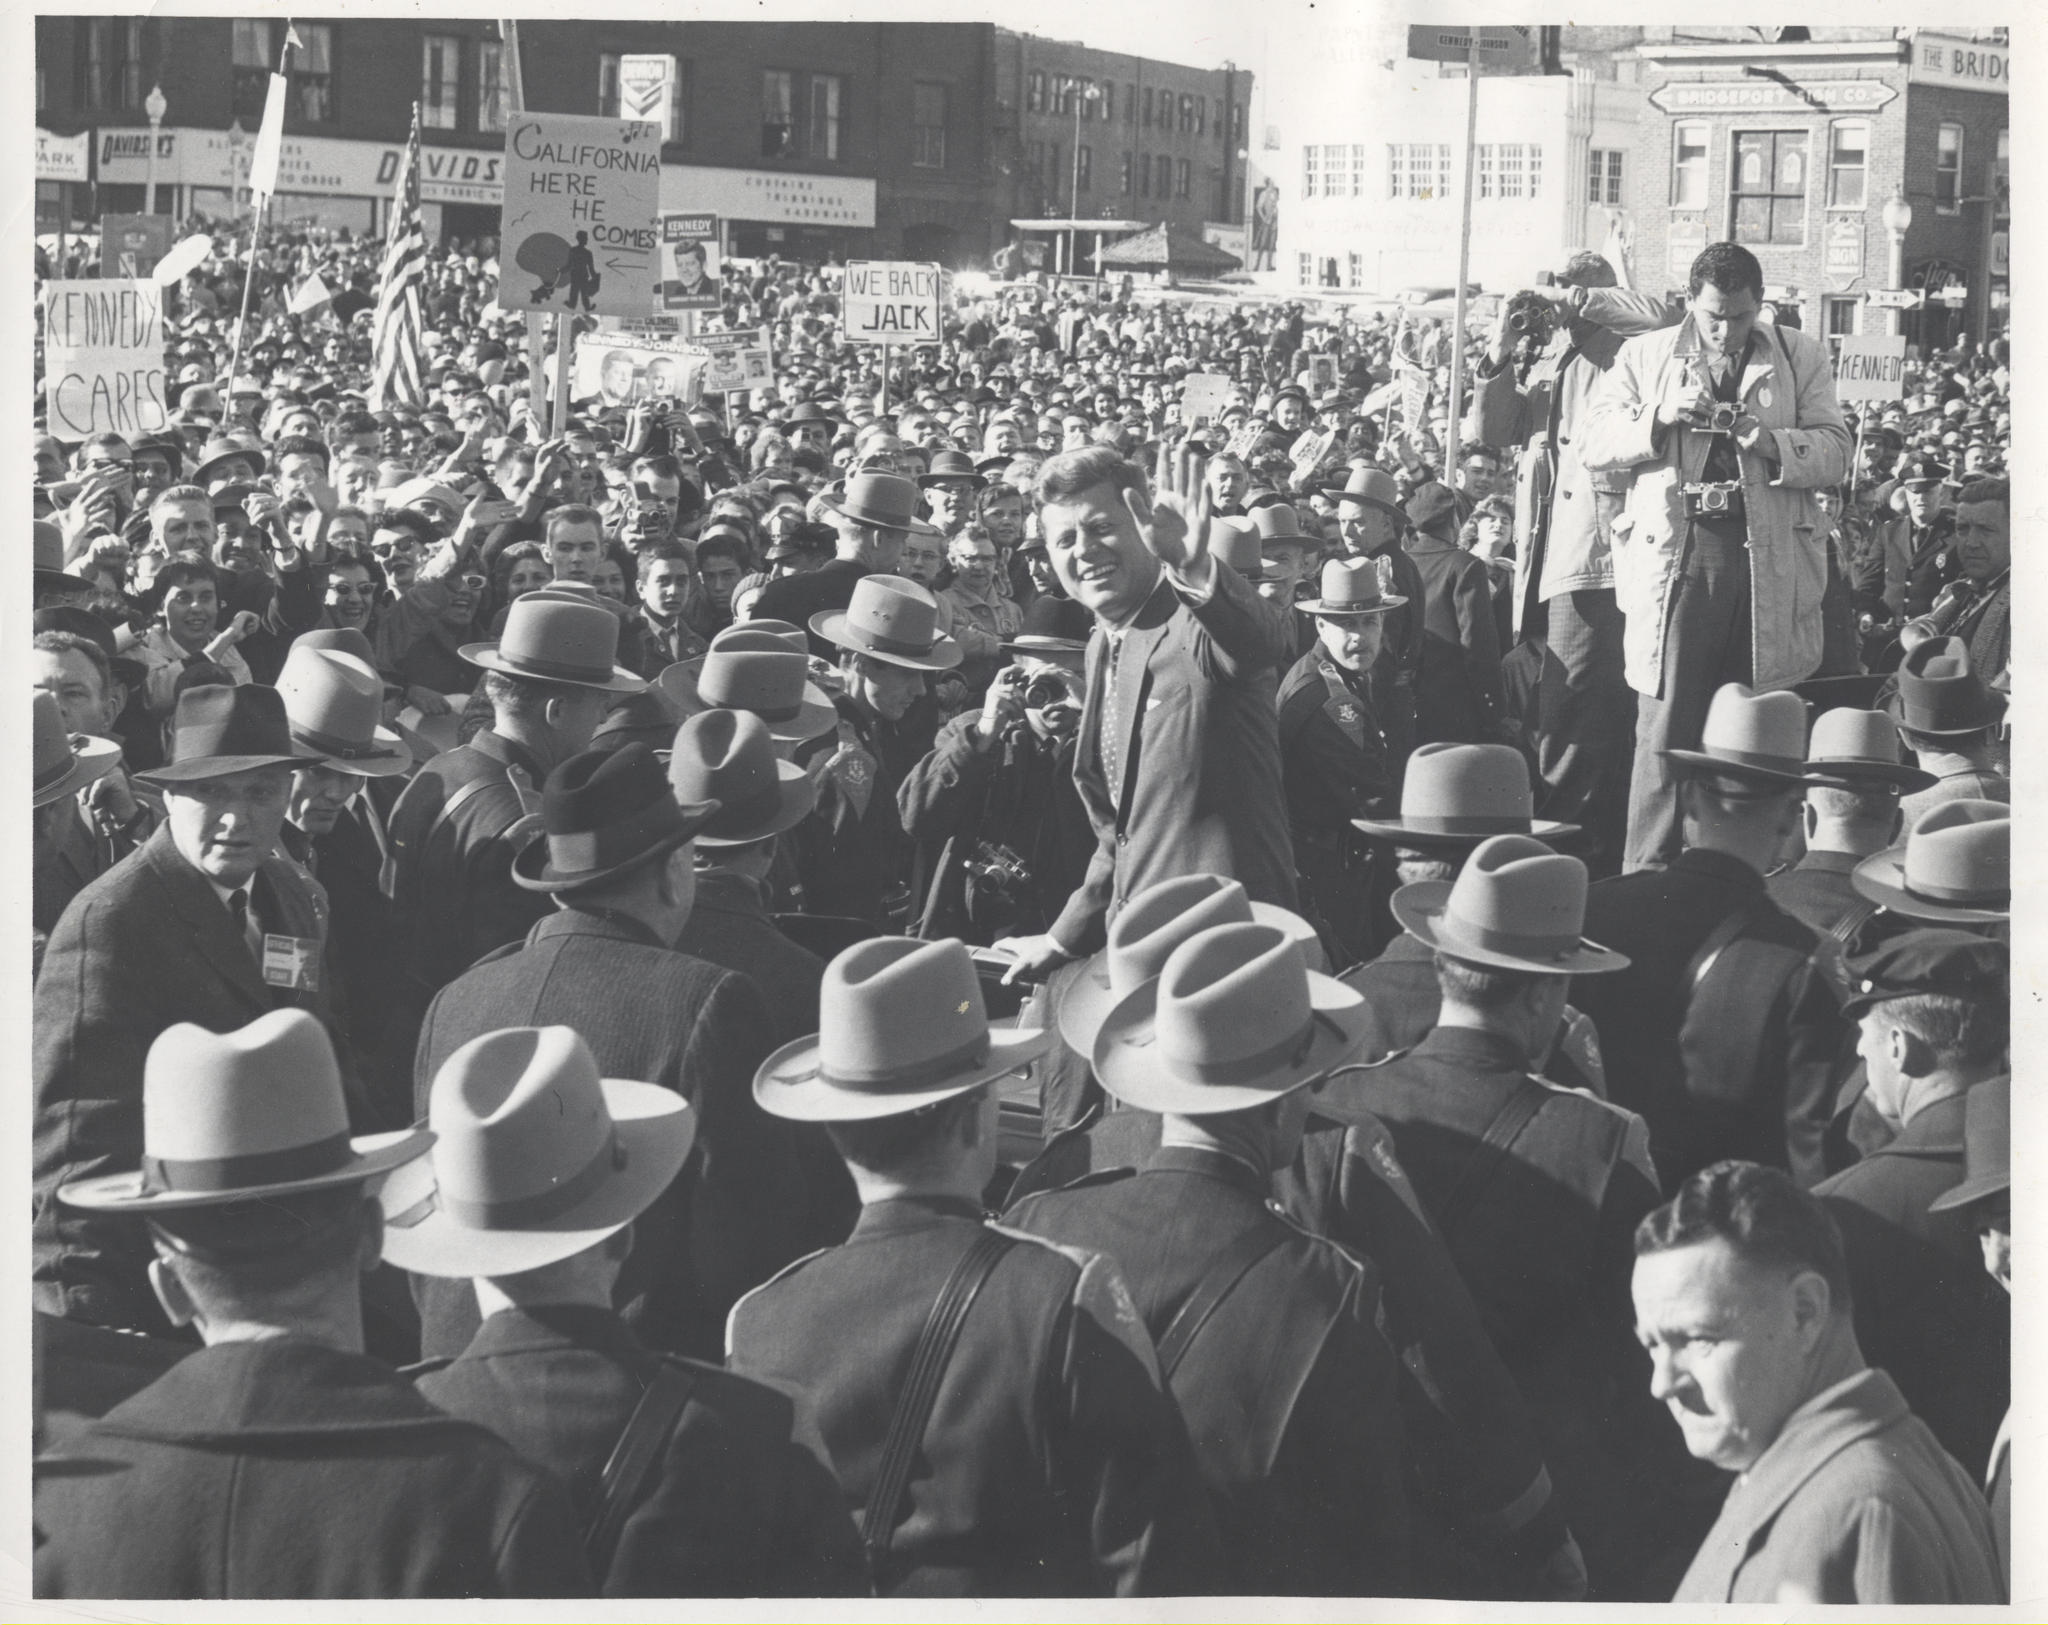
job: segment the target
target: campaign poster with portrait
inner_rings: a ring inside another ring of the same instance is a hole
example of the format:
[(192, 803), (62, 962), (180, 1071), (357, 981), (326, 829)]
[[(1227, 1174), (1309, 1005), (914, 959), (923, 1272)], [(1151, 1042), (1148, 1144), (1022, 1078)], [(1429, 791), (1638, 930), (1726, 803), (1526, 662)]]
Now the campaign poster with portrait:
[(658, 310), (669, 311), (718, 308), (720, 300), (721, 267), (720, 224), (718, 216), (703, 214), (664, 214), (661, 218), (661, 253)]

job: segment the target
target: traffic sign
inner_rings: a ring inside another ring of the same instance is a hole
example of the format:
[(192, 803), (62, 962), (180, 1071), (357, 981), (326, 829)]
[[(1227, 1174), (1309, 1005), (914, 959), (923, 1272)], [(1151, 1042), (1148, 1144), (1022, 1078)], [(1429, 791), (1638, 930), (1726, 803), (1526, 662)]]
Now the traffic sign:
[(1952, 307), (1957, 307), (1967, 302), (1968, 292), (1967, 287), (1951, 285), (1942, 288), (1932, 293), (1930, 297)]
[(1866, 296), (1868, 307), (1876, 309), (1917, 309), (1923, 305), (1925, 296), (1922, 289), (1883, 289), (1868, 289)]
[[(1473, 28), (1417, 25), (1409, 28), (1407, 56), (1412, 59), (1462, 63), (1468, 61), (1473, 39)], [(1534, 47), (1535, 27), (1507, 26), (1503, 27), (1482, 27), (1477, 30), (1479, 56), (1482, 68), (1501, 66), (1526, 58)]]

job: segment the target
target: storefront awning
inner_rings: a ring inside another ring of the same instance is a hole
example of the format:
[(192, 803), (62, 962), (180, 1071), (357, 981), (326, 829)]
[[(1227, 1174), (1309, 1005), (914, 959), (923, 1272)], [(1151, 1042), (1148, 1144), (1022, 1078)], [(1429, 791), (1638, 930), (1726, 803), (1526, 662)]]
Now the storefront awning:
[(1083, 217), (1079, 218), (1014, 219), (1008, 223), (1014, 230), (1034, 232), (1063, 232), (1069, 230), (1099, 234), (1119, 233), (1124, 234), (1143, 230), (1152, 223), (1147, 221)]

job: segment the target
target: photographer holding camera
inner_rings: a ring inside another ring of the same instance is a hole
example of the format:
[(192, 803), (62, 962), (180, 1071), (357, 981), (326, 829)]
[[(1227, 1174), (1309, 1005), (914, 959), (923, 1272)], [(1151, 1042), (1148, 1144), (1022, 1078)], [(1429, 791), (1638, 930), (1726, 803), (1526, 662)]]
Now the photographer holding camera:
[[(1073, 782), (1073, 761), (1085, 691), (1085, 642), (1028, 631), (1002, 646), (1015, 660), (995, 675), (980, 710), (955, 717), (939, 731), (932, 750), (906, 775), (897, 796), (905, 828), (921, 843), (952, 845), (939, 865), (924, 908), (925, 936), (958, 934), (971, 943), (986, 944), (1001, 936), (1044, 932), (1084, 877), (1097, 840)], [(1026, 613), (1027, 628), (1050, 618)]]
[(1762, 269), (1748, 249), (1728, 241), (1709, 245), (1690, 267), (1688, 316), (1681, 325), (1626, 340), (1592, 400), (1578, 448), (1586, 470), (1631, 475), (1627, 504), (1612, 526), (1616, 594), (1624, 616), (1624, 671), (1639, 700), (1625, 868), (1663, 866), (1679, 851), (1676, 781), (1665, 752), (1698, 748), (1710, 701), (1722, 684), (1743, 682), (1761, 691), (1790, 688), (1821, 667), (1828, 536), (1816, 493), (1847, 478), (1853, 451), (1823, 344), (1799, 330), (1757, 321), (1763, 302)]

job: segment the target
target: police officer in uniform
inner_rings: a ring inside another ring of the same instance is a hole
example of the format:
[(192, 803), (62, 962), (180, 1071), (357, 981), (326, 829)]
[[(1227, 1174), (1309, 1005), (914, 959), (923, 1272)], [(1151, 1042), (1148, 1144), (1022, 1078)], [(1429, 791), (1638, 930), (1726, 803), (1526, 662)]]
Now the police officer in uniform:
[(1416, 742), (1416, 703), (1422, 652), (1422, 607), (1424, 592), (1421, 571), (1400, 543), (1409, 523), (1393, 477), (1383, 470), (1367, 466), (1353, 468), (1344, 486), (1323, 486), (1323, 494), (1336, 502), (1338, 527), (1346, 556), (1370, 560), (1380, 572), (1382, 592), (1405, 601), (1385, 622), (1380, 657), (1373, 670), (1374, 709), (1386, 734), (1391, 772), (1398, 779)]
[(1414, 882), (1394, 894), (1396, 917), (1433, 955), (1441, 996), (1437, 1025), (1412, 1049), (1333, 1073), (1318, 1092), (1317, 1110), (1342, 1122), (1361, 1109), (1385, 1124), (1428, 1212), (1471, 1289), (1493, 1340), (1535, 1410), (1566, 1517), (1585, 1544), (1593, 1598), (1640, 1600), (1662, 1595), (1676, 1577), (1657, 1565), (1690, 1549), (1682, 1456), (1655, 1448), (1663, 1439), (1633, 1336), (1628, 1294), (1629, 1238), (1659, 1198), (1646, 1127), (1634, 1113), (1554, 1084), (1540, 1073), (1574, 978), (1619, 971), (1627, 960), (1581, 936), (1587, 886), (1585, 865), (1525, 836), (1503, 835), (1478, 844), (1453, 882)]
[[(1151, 1343), (1111, 1260), (983, 1223), (980, 1198), (995, 1170), (998, 1080), (1029, 1064), (1049, 1042), (1043, 1031), (989, 1028), (973, 963), (960, 943), (881, 938), (850, 946), (826, 967), (819, 1034), (774, 1052), (755, 1075), (756, 1100), (771, 1114), (826, 1126), (859, 1187), (864, 1209), (849, 1241), (796, 1263), (737, 1303), (728, 1325), (728, 1368), (808, 1393), (850, 1507), (858, 1511), (876, 1588), (882, 1596), (1126, 1595), (1212, 1590), (1213, 1520), (1201, 1493), (1183, 1423), (1160, 1383)], [(929, 1373), (925, 1384), (908, 1384), (914, 1365)]]
[(1362, 1002), (1334, 980), (1310, 973), (1299, 947), (1279, 927), (1248, 922), (1203, 930), (1175, 948), (1160, 974), (1117, 1004), (1102, 1024), (1092, 1058), (1106, 1090), (1131, 1107), (1163, 1114), (1162, 1143), (1139, 1169), (1112, 1169), (1017, 1204), (1008, 1222), (1052, 1241), (1104, 1254), (1120, 1265), (1190, 1428), (1205, 1482), (1230, 1514), (1224, 1525), (1224, 1591), (1247, 1594), (1396, 1595), (1405, 1587), (1408, 1545), (1394, 1354), (1381, 1332), (1378, 1279), (1340, 1247), (1292, 1223), (1269, 1203), (1272, 1175), (1294, 1159), (1310, 1109), (1308, 1086), (1351, 1050)]
[(1383, 618), (1406, 601), (1381, 591), (1378, 571), (1369, 559), (1330, 560), (1322, 570), (1320, 598), (1302, 606), (1314, 619), (1318, 641), (1286, 673), (1279, 692), (1283, 785), (1304, 895), (1348, 964), (1366, 957), (1372, 947), (1370, 853), (1351, 828), (1351, 820), (1386, 814), (1394, 794), (1385, 734), (1372, 707), (1369, 678), (1381, 650)]

